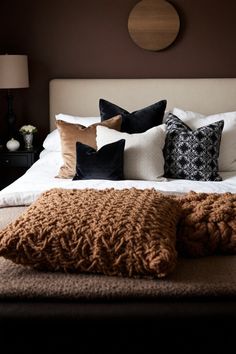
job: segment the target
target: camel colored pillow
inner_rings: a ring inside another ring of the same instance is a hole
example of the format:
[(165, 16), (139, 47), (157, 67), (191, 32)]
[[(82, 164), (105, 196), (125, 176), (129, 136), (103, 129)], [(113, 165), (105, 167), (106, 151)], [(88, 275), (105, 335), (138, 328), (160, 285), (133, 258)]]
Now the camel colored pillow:
[(177, 232), (177, 248), (180, 254), (187, 257), (198, 257), (219, 254), (236, 254), (236, 195), (229, 193), (219, 194), (209, 193), (199, 193), (191, 192), (182, 197), (177, 197), (181, 205), (181, 216)]
[(149, 276), (161, 278), (167, 275), (174, 269), (176, 262), (175, 238), (176, 232), (176, 225), (179, 215), (179, 206), (178, 202), (161, 194), (153, 189), (140, 190), (134, 188), (122, 190), (108, 189), (103, 190), (87, 189), (83, 190), (67, 189), (52, 189), (44, 193), (28, 208), (26, 212), (0, 232), (0, 255), (19, 264), (45, 270), (84, 273), (95, 273), (108, 275), (129, 276)]
[(101, 125), (105, 126), (111, 129), (120, 130), (121, 127), (122, 117), (119, 115), (100, 123), (96, 123), (86, 127), (82, 125), (69, 123), (59, 120), (56, 121), (56, 125), (58, 129), (60, 135), (62, 155), (64, 162), (60, 169), (57, 177), (62, 178), (73, 178), (76, 172), (76, 141), (90, 146), (96, 150), (96, 126)]

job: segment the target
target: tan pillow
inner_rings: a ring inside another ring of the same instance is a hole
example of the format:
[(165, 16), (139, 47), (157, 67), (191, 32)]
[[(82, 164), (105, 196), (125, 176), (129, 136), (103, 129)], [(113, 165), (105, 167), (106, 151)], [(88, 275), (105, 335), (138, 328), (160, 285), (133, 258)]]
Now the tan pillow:
[(56, 125), (59, 131), (61, 142), (62, 151), (62, 155), (64, 162), (60, 169), (57, 177), (62, 178), (70, 178), (74, 177), (76, 168), (76, 142), (78, 141), (82, 143), (90, 146), (96, 149), (96, 125), (102, 125), (115, 130), (120, 130), (121, 127), (122, 117), (119, 115), (103, 122), (94, 124), (88, 127), (78, 124), (73, 124), (69, 123), (59, 120), (56, 121)]
[(178, 202), (166, 197), (153, 189), (140, 190), (134, 188), (121, 190), (110, 189), (102, 190), (88, 189), (84, 190), (66, 189), (52, 189), (42, 194), (37, 201), (28, 208), (26, 212), (0, 232), (0, 255), (17, 263), (51, 271), (71, 271), (81, 273), (99, 273), (108, 275), (137, 276), (151, 276), (160, 278), (166, 276), (174, 269), (176, 262), (175, 239), (177, 222), (180, 208)]
[(181, 255), (189, 257), (198, 257), (216, 254), (236, 254), (236, 195), (229, 193), (222, 194), (204, 193), (200, 193), (190, 192), (185, 196), (177, 198), (181, 204), (181, 216), (177, 233), (177, 249)]

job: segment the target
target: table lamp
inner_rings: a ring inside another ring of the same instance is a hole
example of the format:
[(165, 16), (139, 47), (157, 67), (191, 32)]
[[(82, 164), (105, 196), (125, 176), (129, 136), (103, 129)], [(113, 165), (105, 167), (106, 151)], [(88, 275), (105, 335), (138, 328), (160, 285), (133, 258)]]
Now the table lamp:
[(12, 138), (16, 134), (15, 123), (16, 117), (13, 108), (13, 97), (11, 89), (25, 88), (29, 87), (28, 68), (28, 59), (27, 55), (10, 55), (6, 54), (4, 55), (0, 55), (0, 89), (7, 89), (7, 104), (8, 108), (7, 113), (8, 138)]

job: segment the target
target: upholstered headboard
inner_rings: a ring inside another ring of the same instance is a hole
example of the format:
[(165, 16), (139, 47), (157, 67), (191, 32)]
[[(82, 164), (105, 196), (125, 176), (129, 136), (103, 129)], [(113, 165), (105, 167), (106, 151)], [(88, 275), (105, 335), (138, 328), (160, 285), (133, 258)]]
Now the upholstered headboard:
[(162, 99), (167, 99), (167, 110), (177, 107), (202, 113), (207, 114), (231, 111), (236, 111), (236, 78), (220, 79), (55, 79), (50, 81), (50, 129), (55, 129), (55, 114), (61, 113), (84, 116), (95, 116), (99, 115), (99, 108), (98, 104), (99, 98), (104, 98), (131, 111), (144, 107)]

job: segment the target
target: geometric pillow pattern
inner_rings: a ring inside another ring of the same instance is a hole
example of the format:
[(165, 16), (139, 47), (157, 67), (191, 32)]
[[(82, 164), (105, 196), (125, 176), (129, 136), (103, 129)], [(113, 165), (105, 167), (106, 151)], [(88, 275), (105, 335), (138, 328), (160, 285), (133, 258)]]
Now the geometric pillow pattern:
[(164, 168), (166, 177), (178, 179), (183, 179), (203, 181), (221, 181), (222, 179), (218, 172), (218, 160), (220, 148), (221, 137), (224, 124), (224, 121), (219, 121), (209, 125), (200, 128), (194, 131), (190, 128), (177, 117), (170, 112), (166, 120), (166, 137), (164, 151), (165, 164)]
[(186, 111), (179, 108), (174, 108), (172, 112), (175, 115), (179, 118), (192, 129), (194, 130), (199, 128), (216, 122), (222, 120), (224, 121), (224, 127), (223, 129), (221, 143), (219, 159), (219, 171), (223, 171), (225, 172), (232, 171), (236, 171), (236, 116), (236, 111), (228, 112), (217, 113), (209, 116), (205, 116), (200, 113), (190, 111)]

